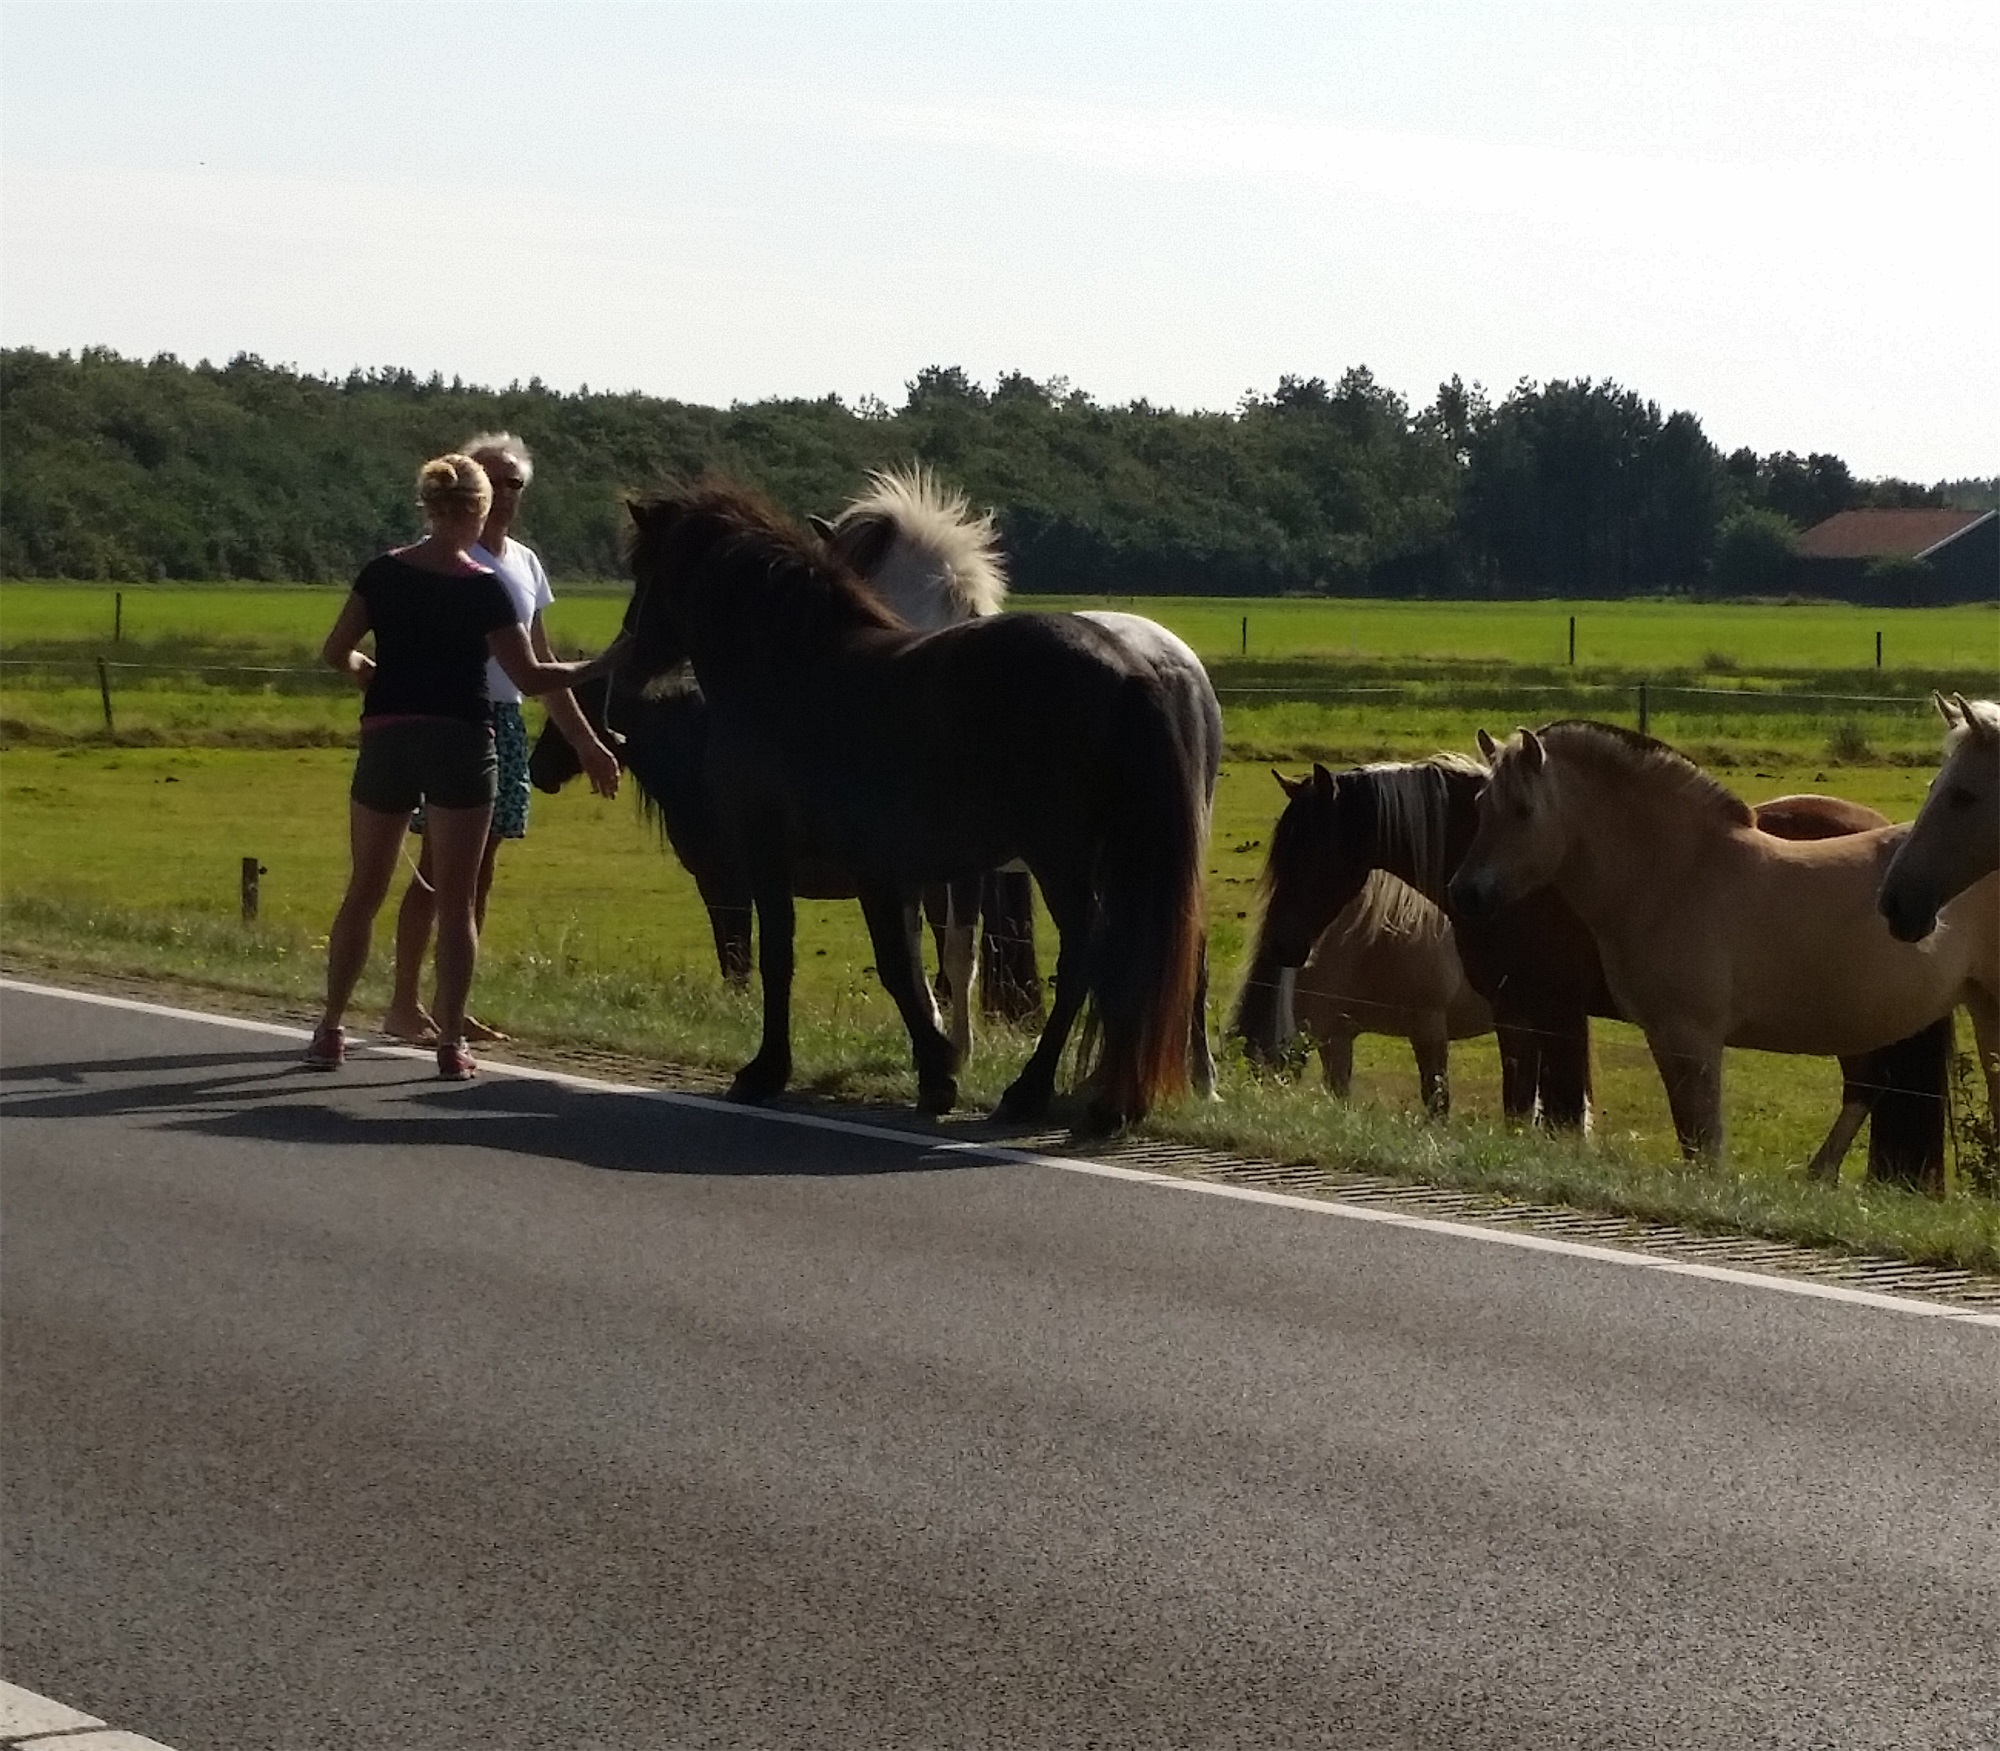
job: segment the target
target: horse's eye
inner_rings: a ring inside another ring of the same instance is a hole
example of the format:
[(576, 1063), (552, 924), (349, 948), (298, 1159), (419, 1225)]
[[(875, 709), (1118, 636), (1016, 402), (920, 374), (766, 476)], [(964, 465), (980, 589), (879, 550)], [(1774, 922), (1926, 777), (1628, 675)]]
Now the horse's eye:
[(1968, 788), (1961, 786), (1955, 786), (1947, 794), (1947, 805), (1955, 809), (1960, 809), (1972, 807), (1976, 800), (1974, 793)]

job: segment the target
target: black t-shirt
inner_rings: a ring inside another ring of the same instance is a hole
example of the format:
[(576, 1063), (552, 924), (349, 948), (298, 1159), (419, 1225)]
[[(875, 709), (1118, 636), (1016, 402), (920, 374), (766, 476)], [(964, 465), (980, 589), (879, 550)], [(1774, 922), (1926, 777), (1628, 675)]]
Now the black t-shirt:
[(402, 715), (457, 718), (486, 724), (492, 718), (487, 689), (488, 634), (518, 621), (510, 592), (494, 573), (441, 574), (412, 565), (390, 553), (369, 561), (352, 588), (367, 604), (377, 667), (363, 698), (362, 719)]

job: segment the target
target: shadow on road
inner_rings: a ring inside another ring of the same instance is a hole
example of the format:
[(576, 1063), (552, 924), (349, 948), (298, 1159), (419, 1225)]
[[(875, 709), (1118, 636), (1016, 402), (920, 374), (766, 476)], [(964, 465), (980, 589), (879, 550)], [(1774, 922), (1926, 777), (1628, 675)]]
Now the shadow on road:
[(1024, 1135), (971, 1117), (930, 1126), (904, 1112), (798, 1105), (785, 1110), (908, 1133), (908, 1146), (834, 1130), (779, 1123), (716, 1099), (583, 1089), (490, 1071), (471, 1084), (440, 1084), (425, 1060), (359, 1055), (334, 1076), (303, 1071), (296, 1047), (0, 1067), (0, 1113), (12, 1120), (150, 1116), (165, 1129), (288, 1146), (349, 1146), (402, 1151), (471, 1147), (506, 1151), (611, 1171), (695, 1175), (864, 1175), (934, 1171), (978, 1164), (982, 1158), (940, 1145), (1003, 1144)]

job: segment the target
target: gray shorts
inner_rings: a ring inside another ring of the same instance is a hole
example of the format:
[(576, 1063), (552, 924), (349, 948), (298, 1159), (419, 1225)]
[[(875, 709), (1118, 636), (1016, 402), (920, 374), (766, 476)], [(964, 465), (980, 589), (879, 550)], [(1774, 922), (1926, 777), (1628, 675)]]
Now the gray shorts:
[(387, 723), (364, 729), (350, 791), (353, 802), (386, 813), (407, 813), (423, 801), (444, 809), (489, 807), (495, 799), (497, 764), (493, 735), (487, 726), (458, 719), (426, 718)]
[[(530, 752), (521, 706), (515, 703), (497, 702), (493, 705), (493, 734), (497, 767), (493, 813), (488, 836), (497, 839), (523, 839), (526, 835), (531, 785), (528, 768)], [(420, 804), (412, 815), (410, 830), (421, 835), (425, 828), (424, 809)]]

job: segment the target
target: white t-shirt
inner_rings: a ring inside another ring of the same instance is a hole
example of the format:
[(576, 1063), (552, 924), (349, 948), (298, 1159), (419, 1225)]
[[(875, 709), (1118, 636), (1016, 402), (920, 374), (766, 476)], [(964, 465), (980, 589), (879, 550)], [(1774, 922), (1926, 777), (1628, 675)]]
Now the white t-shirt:
[[(478, 544), (468, 550), (472, 560), (492, 568), (506, 588), (516, 608), (517, 621), (525, 628), (530, 626), (535, 615), (553, 603), (553, 593), (542, 564), (536, 552), (510, 537), (504, 539), (502, 552), (495, 554)], [(519, 704), (523, 696), (494, 659), (489, 658), (487, 677), (488, 697), (496, 703)]]

